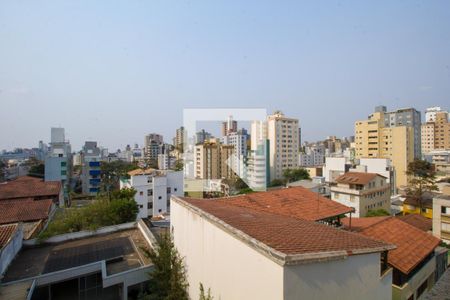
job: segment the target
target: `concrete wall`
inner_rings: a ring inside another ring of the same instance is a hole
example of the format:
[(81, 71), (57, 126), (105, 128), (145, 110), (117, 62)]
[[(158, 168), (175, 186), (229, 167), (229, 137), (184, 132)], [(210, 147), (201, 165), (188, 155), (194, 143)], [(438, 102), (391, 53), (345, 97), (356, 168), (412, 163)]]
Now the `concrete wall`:
[(202, 283), (206, 289), (210, 288), (214, 299), (271, 299), (283, 299), (283, 267), (274, 262), (216, 226), (178, 203), (171, 201), (171, 223), (173, 230), (175, 245), (186, 264), (190, 298), (199, 299), (199, 284)]
[(285, 280), (284, 287), (284, 299), (288, 300), (301, 299), (363, 299), (367, 300), (374, 299), (391, 299), (392, 290), (391, 286), (392, 280), (392, 271), (389, 271), (380, 277), (380, 253), (371, 254), (351, 256), (344, 260), (331, 261), (320, 263), (289, 266), (285, 267), (284, 276)]
[(10, 240), (0, 251), (0, 275), (4, 273), (7, 269), (9, 265), (15, 257), (16, 255), (20, 250), (22, 246), (23, 235), (23, 231), (21, 227), (19, 226), (16, 230), (15, 232), (12, 236)]

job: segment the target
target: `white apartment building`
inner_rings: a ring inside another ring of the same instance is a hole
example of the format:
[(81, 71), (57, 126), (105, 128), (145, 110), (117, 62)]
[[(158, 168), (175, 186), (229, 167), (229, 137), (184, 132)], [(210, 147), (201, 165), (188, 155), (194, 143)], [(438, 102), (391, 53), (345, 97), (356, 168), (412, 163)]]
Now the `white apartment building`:
[(152, 169), (138, 169), (129, 172), (130, 179), (121, 179), (120, 184), (120, 189), (128, 188), (132, 188), (136, 190), (135, 200), (139, 208), (138, 219), (161, 215), (170, 211), (170, 195), (183, 196), (184, 194), (183, 181), (183, 171), (163, 171)]
[(346, 206), (353, 207), (356, 211), (351, 215), (358, 218), (362, 217), (366, 217), (367, 213), (371, 210), (383, 209), (390, 213), (390, 186), (386, 181), (386, 177), (380, 175), (375, 173), (347, 172), (336, 179), (335, 183), (331, 187), (331, 199)]
[(425, 116), (425, 122), (435, 122), (436, 120), (436, 113), (438, 112), (442, 112), (444, 111), (441, 107), (430, 107), (426, 109)]
[[(190, 299), (199, 299), (199, 284), (210, 290), (214, 299), (256, 299), (260, 300), (329, 299), (391, 299), (392, 269), (386, 268), (380, 263), (384, 254), (395, 246), (329, 226), (298, 218), (279, 214), (281, 211), (263, 212), (258, 209), (237, 206), (227, 203), (227, 198), (213, 200), (171, 197), (171, 226), (175, 245), (186, 265)], [(266, 193), (254, 193), (256, 197)], [(282, 241), (289, 241), (288, 245)]]
[(299, 166), (304, 167), (322, 166), (324, 164), (325, 160), (325, 156), (326, 150), (324, 145), (311, 145), (305, 147), (305, 153), (300, 153), (299, 156)]
[(221, 140), (222, 144), (226, 145), (230, 145), (234, 147), (234, 164), (233, 171), (240, 177), (245, 177), (244, 170), (244, 163), (247, 156), (247, 142), (249, 137), (246, 132), (239, 131), (237, 132), (232, 132), (227, 135), (222, 137)]
[(433, 235), (448, 244), (450, 244), (450, 196), (441, 196), (433, 199), (433, 214), (432, 223)]
[(279, 179), (283, 178), (283, 171), (287, 169), (298, 168), (299, 140), (299, 123), (298, 119), (285, 117), (283, 113), (277, 110), (274, 114), (267, 117), (267, 134), (269, 142), (269, 152), (270, 180)]
[(159, 154), (158, 157), (158, 169), (162, 170), (166, 170), (171, 169), (175, 167), (176, 159), (177, 158), (168, 154)]

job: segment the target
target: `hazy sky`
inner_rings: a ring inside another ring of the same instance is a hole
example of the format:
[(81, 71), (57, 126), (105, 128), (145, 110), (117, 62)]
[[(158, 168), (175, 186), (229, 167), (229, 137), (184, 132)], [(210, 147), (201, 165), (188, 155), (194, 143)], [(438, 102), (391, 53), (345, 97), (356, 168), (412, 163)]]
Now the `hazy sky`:
[(270, 111), (279, 109), (289, 116), (299, 118), (304, 140), (317, 140), (329, 135), (352, 135), (354, 120), (366, 118), (376, 105), (385, 104), (390, 109), (412, 106), (422, 111), (425, 107), (437, 105), (450, 109), (450, 1), (310, 1), (144, 1), (0, 1), (0, 149), (37, 146), (38, 140), (50, 141), (50, 126), (65, 126), (67, 136), (77, 151), (85, 140), (96, 140), (111, 150), (136, 142), (142, 145), (144, 133), (161, 132), (169, 142), (181, 123), (183, 108), (266, 108)]

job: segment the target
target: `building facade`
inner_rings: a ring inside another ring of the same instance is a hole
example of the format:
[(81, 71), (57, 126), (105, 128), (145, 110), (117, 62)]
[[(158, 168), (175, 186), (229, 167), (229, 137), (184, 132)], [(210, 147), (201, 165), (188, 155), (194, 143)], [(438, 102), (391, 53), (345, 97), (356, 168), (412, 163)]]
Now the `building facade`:
[(390, 213), (390, 186), (386, 181), (386, 177), (373, 173), (347, 172), (336, 179), (336, 183), (331, 186), (331, 198), (332, 200), (355, 209), (354, 216), (358, 218), (365, 217), (370, 210), (384, 209), (386, 211)]
[(225, 179), (234, 178), (236, 175), (233, 170), (234, 164), (234, 146), (220, 144), (219, 141), (211, 141), (196, 145), (195, 150), (195, 179)]
[(135, 200), (139, 208), (137, 219), (156, 216), (170, 212), (170, 199), (171, 195), (182, 196), (184, 195), (183, 182), (183, 171), (163, 171), (152, 169), (138, 169), (129, 172), (130, 179), (121, 179), (120, 184), (120, 189), (129, 188), (136, 189)]
[(355, 158), (390, 158), (396, 171), (396, 183), (398, 187), (407, 185), (407, 179), (406, 172), (408, 164), (416, 158), (421, 158), (420, 113), (414, 109), (405, 109), (392, 112), (386, 112), (386, 107), (382, 106), (376, 108), (374, 113), (370, 115), (368, 120), (355, 122)]
[(93, 141), (86, 141), (81, 153), (82, 161), (82, 171), (81, 175), (82, 187), (82, 194), (95, 196), (99, 191), (101, 180), (101, 169), (102, 153), (101, 149), (97, 146), (97, 142)]
[(433, 199), (433, 216), (432, 220), (433, 224), (432, 228), (434, 236), (440, 239), (445, 243), (450, 244), (450, 196), (441, 196)]
[(285, 117), (283, 113), (277, 110), (274, 114), (267, 117), (267, 133), (269, 144), (270, 180), (279, 179), (283, 178), (283, 172), (287, 169), (294, 169), (298, 167), (299, 141), (299, 123), (298, 119)]

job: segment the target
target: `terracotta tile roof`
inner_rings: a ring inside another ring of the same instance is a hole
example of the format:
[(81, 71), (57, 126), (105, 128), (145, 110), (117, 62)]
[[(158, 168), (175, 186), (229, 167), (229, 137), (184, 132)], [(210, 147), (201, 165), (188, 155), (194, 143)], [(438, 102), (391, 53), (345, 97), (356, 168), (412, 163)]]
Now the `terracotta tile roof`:
[(50, 197), (59, 195), (61, 188), (61, 183), (58, 181), (45, 181), (42, 179), (33, 177), (25, 176), (23, 177), (19, 177), (18, 179), (4, 183), (0, 183), (0, 200), (5, 199), (42, 197), (46, 196)]
[(392, 244), (396, 245), (397, 249), (389, 251), (388, 259), (388, 263), (405, 274), (409, 273), (439, 245), (440, 240), (430, 234), (426, 233), (419, 229), (395, 217), (389, 217), (380, 222), (376, 223), (361, 230), (360, 233), (369, 237)]
[(4, 245), (6, 245), (17, 228), (18, 226), (18, 224), (12, 224), (8, 225), (4, 225), (0, 226), (0, 249), (2, 249)]
[(410, 214), (408, 215), (395, 217), (402, 221), (407, 223), (423, 231), (427, 232), (432, 230), (432, 220), (425, 217), (421, 215), (415, 214)]
[(35, 221), (43, 219), (47, 219), (53, 203), (51, 199), (42, 200), (24, 199), (16, 199), (12, 200), (6, 200), (0, 201), (0, 224), (4, 224), (22, 222), (26, 222)]
[(385, 178), (387, 177), (385, 177), (376, 173), (372, 173), (354, 172), (348, 172), (340, 176), (335, 180), (337, 183), (356, 184), (360, 184), (365, 185), (367, 184), (376, 177), (379, 176)]
[[(388, 216), (380, 216), (378, 217), (373, 217), (353, 218), (351, 220), (351, 230), (357, 232), (382, 221), (387, 220), (385, 219), (390, 217)], [(350, 229), (350, 218), (342, 218), (341, 221), (343, 225), (346, 229)]]
[(221, 202), (225, 202), (232, 205), (240, 207), (244, 207), (279, 215), (314, 221), (322, 220), (351, 212), (354, 209), (341, 204), (326, 198), (303, 187), (291, 187), (264, 192), (253, 193), (231, 197), (213, 199), (212, 201)]
[[(254, 239), (273, 249), (286, 255), (290, 255), (304, 259), (308, 254), (312, 257), (332, 257), (337, 254), (342, 255), (351, 255), (355, 254), (379, 252), (384, 250), (393, 249), (392, 245), (366, 237), (362, 235), (342, 230), (329, 226), (311, 221), (271, 213), (251, 208), (241, 207), (224, 201), (220, 201), (185, 198), (181, 198), (181, 203), (201, 210), (199, 213), (205, 212), (232, 227), (231, 228), (250, 237), (246, 240)], [(174, 197), (175, 201), (180, 198)], [(256, 243), (251, 241), (252, 246)]]

